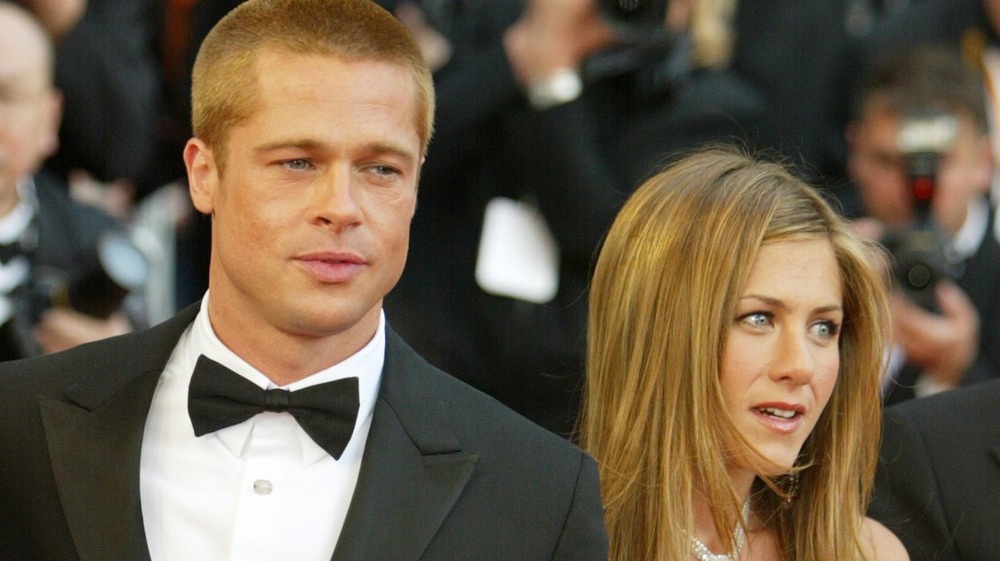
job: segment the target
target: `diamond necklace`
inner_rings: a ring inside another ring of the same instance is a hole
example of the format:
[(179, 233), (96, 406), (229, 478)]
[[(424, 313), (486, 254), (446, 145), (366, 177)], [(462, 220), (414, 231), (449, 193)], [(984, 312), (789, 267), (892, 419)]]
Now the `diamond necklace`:
[(700, 561), (735, 561), (739, 556), (745, 542), (746, 534), (745, 536), (744, 525), (748, 523), (750, 504), (749, 496), (742, 507), (742, 523), (737, 524), (733, 534), (734, 551), (731, 553), (713, 554), (704, 543), (692, 535), (690, 537), (692, 554)]

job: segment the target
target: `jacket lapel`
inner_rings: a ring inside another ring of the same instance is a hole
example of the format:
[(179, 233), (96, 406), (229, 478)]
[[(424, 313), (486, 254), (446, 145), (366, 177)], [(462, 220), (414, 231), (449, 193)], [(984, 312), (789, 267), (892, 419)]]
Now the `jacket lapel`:
[[(40, 407), (56, 482), (66, 517), (81, 561), (149, 560), (143, 525), (139, 492), (139, 468), (143, 433), (150, 403), (160, 375), (180, 335), (198, 312), (195, 305), (159, 327), (101, 345), (90, 359), (81, 362), (101, 371), (81, 377), (81, 383), (66, 390), (65, 400), (40, 397)], [(439, 382), (428, 365), (394, 333), (387, 329), (386, 357), (382, 381), (356, 490), (333, 559), (337, 561), (367, 561), (372, 559), (417, 560), (459, 498), (475, 467), (478, 456), (462, 449), (434, 388)], [(115, 350), (132, 356), (118, 364), (98, 357), (118, 356)]]
[(373, 559), (412, 560), (418, 559), (458, 499), (475, 468), (477, 454), (462, 450), (441, 402), (434, 391), (435, 377), (426, 375), (432, 369), (392, 331), (387, 329), (386, 356), (380, 390), (354, 496), (333, 557), (333, 561), (364, 561)]
[[(137, 378), (128, 388), (96, 411), (44, 397), (40, 404), (54, 473), (67, 521), (80, 557), (82, 561), (110, 561), (118, 559), (148, 559), (139, 500), (139, 459), (146, 414), (159, 372), (154, 372)], [(133, 399), (137, 392), (142, 396)]]
[(99, 344), (92, 348), (79, 348), (80, 362), (89, 368), (78, 384), (67, 388), (63, 399), (42, 396), (39, 402), (55, 479), (66, 518), (81, 561), (149, 560), (142, 519), (139, 491), (139, 469), (142, 440), (147, 414), (158, 379), (179, 337), (197, 312), (197, 306), (193, 306), (183, 313), (154, 329)]

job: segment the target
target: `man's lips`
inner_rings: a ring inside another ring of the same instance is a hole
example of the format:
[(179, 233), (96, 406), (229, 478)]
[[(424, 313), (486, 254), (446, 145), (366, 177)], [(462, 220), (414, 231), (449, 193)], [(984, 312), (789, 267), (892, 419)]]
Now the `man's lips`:
[(349, 281), (358, 275), (367, 264), (364, 258), (354, 252), (315, 252), (297, 256), (296, 261), (312, 276), (321, 282), (328, 283), (341, 283)]
[(750, 408), (751, 412), (767, 427), (777, 432), (785, 434), (792, 433), (801, 426), (806, 409), (803, 405), (784, 402), (769, 402), (755, 405)]

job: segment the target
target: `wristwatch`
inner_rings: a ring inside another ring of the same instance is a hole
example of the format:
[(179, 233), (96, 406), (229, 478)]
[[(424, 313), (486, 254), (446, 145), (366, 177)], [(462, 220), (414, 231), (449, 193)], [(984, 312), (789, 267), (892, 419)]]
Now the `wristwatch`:
[(574, 68), (561, 68), (549, 74), (531, 82), (527, 89), (527, 97), (530, 104), (534, 109), (543, 110), (575, 100), (580, 96), (583, 90), (583, 85), (580, 75)]

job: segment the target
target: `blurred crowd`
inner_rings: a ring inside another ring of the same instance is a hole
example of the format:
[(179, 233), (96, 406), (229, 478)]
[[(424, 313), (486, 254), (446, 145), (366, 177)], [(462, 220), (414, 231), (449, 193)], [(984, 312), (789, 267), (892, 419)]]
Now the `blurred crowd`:
[[(557, 433), (570, 437), (576, 420), (585, 342), (586, 294), (594, 256), (620, 203), (658, 167), (706, 143), (735, 142), (791, 166), (826, 193), (867, 234), (883, 240), (905, 259), (930, 260), (932, 281), (893, 300), (896, 345), (884, 383), (887, 403), (995, 377), (1000, 333), (994, 324), (997, 237), (994, 218), (993, 73), (998, 2), (991, 0), (680, 0), (630, 3), (611, 0), (381, 0), (415, 33), (435, 74), (438, 99), (435, 134), (423, 171), (407, 269), (385, 304), (393, 325), (428, 359)], [(51, 351), (159, 321), (200, 298), (206, 289), (208, 223), (188, 203), (180, 151), (189, 135), (189, 70), (202, 36), (239, 0), (20, 0), (48, 35), (50, 46), (3, 45), (1, 160), (5, 204), (0, 242), (20, 247), (25, 266), (4, 256), (1, 271), (8, 358)], [(898, 138), (936, 116), (951, 117), (952, 138), (927, 149), (930, 171), (913, 171), (920, 158)], [(912, 238), (930, 231), (938, 248), (923, 256)], [(73, 217), (47, 218), (49, 206), (71, 204)], [(930, 180), (933, 197), (919, 202), (912, 186)], [(109, 300), (95, 316), (88, 299)], [(121, 234), (108, 244), (102, 234), (109, 228)]]
[[(874, 237), (920, 228), (908, 158), (896, 139), (915, 113), (955, 115), (954, 141), (932, 149), (934, 193), (926, 223), (940, 231), (946, 262), (925, 307), (900, 298), (894, 307), (898, 348), (886, 386), (891, 401), (995, 376), (998, 331), (993, 324), (996, 236), (993, 226), (992, 73), (997, 1), (687, 0), (631, 3), (608, 0), (383, 0), (415, 32), (435, 73), (438, 101), (435, 137), (424, 168), (408, 268), (385, 304), (394, 324), (429, 359), (560, 434), (569, 435), (575, 422), (584, 344), (587, 284), (595, 252), (622, 199), (657, 167), (700, 145), (734, 140), (796, 167)], [(80, 263), (67, 266), (30, 247), (31, 275), (6, 274), (6, 294), (52, 292), (51, 284), (71, 285), (100, 268), (109, 276), (136, 252), (100, 252), (98, 225), (119, 226), (140, 252), (115, 313), (63, 317), (63, 306), (34, 302), (22, 313), (19, 296), (9, 296), (7, 318), (29, 315), (16, 330), (34, 352), (55, 350), (87, 339), (158, 321), (199, 298), (207, 285), (207, 221), (188, 206), (180, 151), (189, 134), (188, 71), (200, 39), (238, 0), (22, 0), (50, 37), (51, 49), (22, 56), (23, 45), (5, 46), (2, 97), (4, 212), (12, 212), (30, 177), (41, 208), (50, 189), (105, 214), (79, 219), (96, 231), (51, 241)], [(41, 211), (29, 228), (11, 226), (7, 240), (51, 237)], [(38, 271), (60, 269), (58, 283)]]
[[(681, 0), (634, 2), (611, 0), (379, 0), (414, 32), (434, 73), (437, 101), (435, 130), (422, 172), (406, 270), (384, 303), (389, 323), (430, 362), (495, 397), (545, 428), (572, 439), (578, 418), (586, 342), (587, 294), (596, 254), (622, 201), (658, 168), (701, 146), (734, 142), (791, 168), (823, 191), (860, 232), (887, 245), (893, 257), (884, 272), (896, 287), (891, 304), (894, 343), (881, 384), (886, 405), (1000, 377), (1000, 224), (996, 219), (997, 97), (1000, 93), (1000, 0)], [(46, 353), (156, 323), (200, 299), (207, 288), (209, 220), (192, 209), (180, 152), (190, 134), (189, 73), (200, 40), (239, 0), (17, 0), (36, 17), (45, 40), (0, 30), (0, 353), (4, 360)]]

